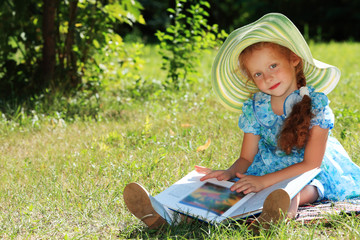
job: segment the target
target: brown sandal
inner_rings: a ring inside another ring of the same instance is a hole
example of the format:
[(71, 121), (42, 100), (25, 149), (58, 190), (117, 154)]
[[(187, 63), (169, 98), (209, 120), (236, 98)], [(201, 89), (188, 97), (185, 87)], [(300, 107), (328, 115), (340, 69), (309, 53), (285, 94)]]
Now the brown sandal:
[(157, 229), (167, 224), (166, 220), (157, 213), (152, 206), (147, 190), (143, 188), (140, 184), (136, 183), (129, 183), (125, 188), (123, 193), (124, 201), (128, 208), (131, 213), (142, 221), (151, 229)]
[(275, 224), (286, 217), (286, 214), (290, 206), (290, 198), (288, 193), (283, 189), (277, 189), (270, 193), (265, 200), (263, 206), (262, 212), (258, 218), (250, 225), (250, 229), (256, 232), (258, 232), (258, 231), (259, 226), (254, 222), (256, 222), (265, 229), (269, 229), (270, 225), (270, 223), (274, 223)]

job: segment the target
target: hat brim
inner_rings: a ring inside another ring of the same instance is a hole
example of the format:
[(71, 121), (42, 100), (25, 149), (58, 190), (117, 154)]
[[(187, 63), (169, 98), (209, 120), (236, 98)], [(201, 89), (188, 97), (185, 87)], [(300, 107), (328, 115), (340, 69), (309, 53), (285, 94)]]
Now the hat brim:
[(313, 59), (308, 45), (299, 31), (293, 23), (284, 15), (277, 13), (271, 13), (264, 16), (255, 22), (235, 30), (228, 37), (221, 47), (215, 58), (212, 68), (212, 83), (214, 91), (222, 104), (227, 108), (233, 111), (240, 111), (244, 102), (250, 97), (252, 93), (259, 91), (256, 86), (252, 81), (248, 81), (246, 76), (240, 70), (238, 59), (239, 55), (246, 47), (259, 42), (272, 42), (286, 47), (303, 59), (304, 67), (304, 73), (308, 84), (312, 85), (316, 91), (323, 92), (327, 94), (333, 90), (340, 78), (340, 70), (335, 67)]

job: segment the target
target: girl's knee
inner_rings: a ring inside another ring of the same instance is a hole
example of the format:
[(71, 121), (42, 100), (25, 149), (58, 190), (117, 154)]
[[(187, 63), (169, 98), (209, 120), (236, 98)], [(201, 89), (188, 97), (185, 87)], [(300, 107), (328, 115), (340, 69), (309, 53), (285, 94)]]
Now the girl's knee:
[(311, 185), (307, 185), (300, 191), (299, 195), (300, 198), (299, 205), (302, 205), (315, 202), (319, 197), (319, 194), (316, 186)]

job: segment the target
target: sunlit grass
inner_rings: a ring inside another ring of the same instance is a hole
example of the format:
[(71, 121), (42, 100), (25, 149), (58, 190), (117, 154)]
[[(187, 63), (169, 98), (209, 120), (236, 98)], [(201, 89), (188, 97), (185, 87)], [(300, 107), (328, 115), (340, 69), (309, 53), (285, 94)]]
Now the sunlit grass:
[[(165, 189), (192, 169), (195, 164), (216, 168), (226, 168), (237, 158), (240, 151), (242, 133), (237, 126), (238, 114), (227, 111), (218, 103), (212, 91), (209, 78), (213, 52), (205, 56), (200, 71), (199, 82), (192, 87), (179, 93), (163, 92), (144, 100), (140, 99), (119, 100), (114, 96), (104, 94), (105, 101), (96, 121), (92, 118), (86, 119), (75, 119), (71, 122), (61, 121), (61, 117), (32, 114), (23, 116), (22, 123), (0, 119), (0, 238), (58, 239), (63, 238), (167, 238), (236, 239), (257, 238), (250, 233), (242, 223), (220, 226), (212, 226), (202, 223), (196, 223), (167, 228), (160, 232), (155, 232), (148, 229), (126, 209), (122, 197), (122, 191), (127, 183), (137, 181), (146, 187), (151, 194), (155, 195)], [(342, 143), (355, 162), (360, 163), (359, 151), (360, 115), (358, 111), (360, 102), (359, 65), (360, 44), (354, 43), (311, 44), (314, 57), (337, 66), (342, 70), (343, 76), (337, 88), (329, 96), (333, 111), (338, 115), (333, 133)], [(288, 221), (274, 227), (269, 231), (260, 231), (258, 238), (289, 239), (343, 238), (348, 239), (360, 238), (359, 229), (360, 222), (358, 217), (332, 216), (331, 224), (324, 223), (308, 225)], [(161, 63), (154, 47), (147, 46), (144, 51), (146, 58), (144, 68), (144, 76), (159, 81), (166, 75), (159, 70)], [(195, 150), (210, 138), (211, 146), (202, 153)]]

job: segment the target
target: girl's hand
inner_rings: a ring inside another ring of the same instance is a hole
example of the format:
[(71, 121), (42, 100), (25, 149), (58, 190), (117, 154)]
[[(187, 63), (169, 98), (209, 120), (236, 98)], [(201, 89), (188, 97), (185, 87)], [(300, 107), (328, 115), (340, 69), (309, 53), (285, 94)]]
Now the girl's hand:
[(247, 194), (253, 192), (258, 192), (265, 188), (265, 183), (263, 182), (264, 178), (261, 176), (248, 175), (237, 173), (235, 175), (241, 179), (234, 183), (230, 189), (231, 191), (242, 192), (245, 194)]
[(199, 173), (207, 174), (201, 178), (200, 181), (203, 181), (211, 178), (215, 178), (219, 181), (226, 180), (233, 178), (233, 175), (227, 170), (212, 170), (208, 168), (200, 166), (195, 166), (195, 170)]

